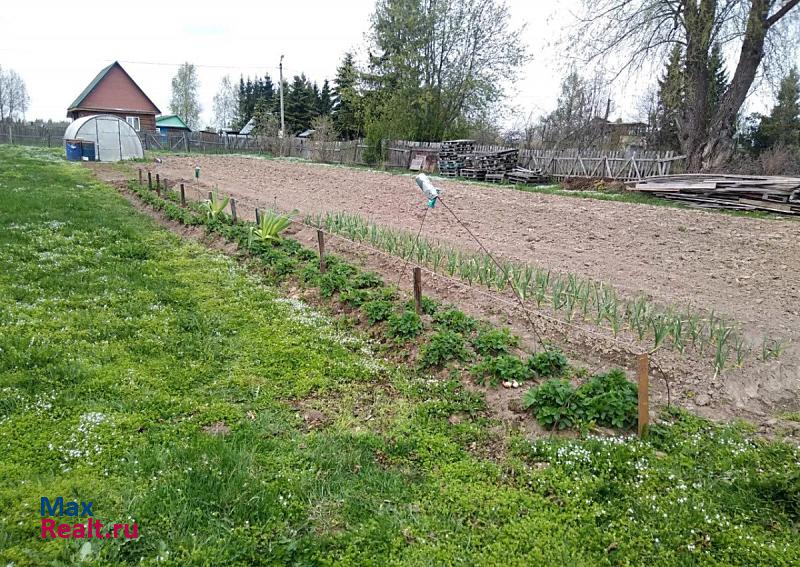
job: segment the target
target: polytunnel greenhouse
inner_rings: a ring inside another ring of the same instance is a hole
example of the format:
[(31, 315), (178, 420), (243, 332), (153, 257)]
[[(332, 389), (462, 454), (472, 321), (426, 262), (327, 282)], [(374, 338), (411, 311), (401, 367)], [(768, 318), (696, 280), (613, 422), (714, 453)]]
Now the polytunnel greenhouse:
[(136, 131), (125, 121), (115, 116), (109, 115), (93, 115), (79, 118), (72, 122), (67, 128), (64, 136), (67, 158), (73, 160), (95, 160), (107, 162), (143, 158), (143, 148)]

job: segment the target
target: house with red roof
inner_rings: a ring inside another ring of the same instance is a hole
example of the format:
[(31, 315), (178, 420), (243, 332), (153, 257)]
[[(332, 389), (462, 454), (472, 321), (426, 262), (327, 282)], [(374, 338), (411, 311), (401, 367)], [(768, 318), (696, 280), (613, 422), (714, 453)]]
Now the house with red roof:
[(151, 132), (156, 132), (156, 115), (160, 114), (160, 110), (144, 92), (117, 61), (101, 70), (69, 107), (67, 111), (67, 117), (74, 120), (85, 116), (101, 114), (108, 114), (116, 116), (126, 121), (138, 132), (146, 131)]

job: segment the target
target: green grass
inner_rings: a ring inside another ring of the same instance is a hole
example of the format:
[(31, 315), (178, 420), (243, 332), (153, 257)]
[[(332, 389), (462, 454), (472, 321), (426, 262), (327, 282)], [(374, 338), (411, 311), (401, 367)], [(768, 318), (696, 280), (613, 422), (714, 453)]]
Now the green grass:
[[(98, 564), (236, 565), (625, 564), (687, 565), (695, 563), (785, 565), (799, 562), (797, 448), (755, 439), (741, 426), (716, 426), (682, 413), (671, 417), (675, 424), (654, 427), (650, 439), (525, 440), (521, 435), (494, 433), (483, 396), (465, 389), (459, 379), (435, 378), (378, 360), (365, 340), (343, 331), (336, 320), (280, 293), (237, 262), (161, 230), (107, 186), (93, 180), (85, 169), (58, 159), (58, 152), (0, 146), (0, 524), (0, 560), (17, 565)], [(60, 496), (94, 502), (94, 515), (102, 522), (137, 521), (140, 537), (134, 541), (42, 541), (39, 537), (39, 498)], [(316, 427), (302, 418), (306, 408), (322, 411), (329, 419)], [(223, 422), (231, 431), (216, 436), (203, 429)]]

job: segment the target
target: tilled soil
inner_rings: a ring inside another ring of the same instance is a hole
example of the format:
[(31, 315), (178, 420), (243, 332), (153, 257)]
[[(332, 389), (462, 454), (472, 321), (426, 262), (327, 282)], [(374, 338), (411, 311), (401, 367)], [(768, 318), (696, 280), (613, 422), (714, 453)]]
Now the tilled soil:
[[(756, 347), (764, 335), (790, 341), (779, 362), (753, 363), (714, 379), (705, 368), (688, 377), (687, 402), (717, 408), (723, 416), (742, 415), (768, 418), (778, 412), (798, 409), (800, 314), (800, 223), (791, 220), (744, 218), (718, 213), (531, 193), (503, 187), (489, 187), (446, 180), (435, 180), (450, 208), (490, 251), (504, 257), (610, 283), (628, 297), (644, 293), (659, 303), (695, 307), (730, 317), (740, 323)], [(236, 197), (241, 214), (251, 214), (254, 207), (298, 210), (302, 213), (347, 212), (360, 214), (384, 226), (417, 232), (427, 202), (410, 176), (307, 163), (228, 156), (163, 157), (163, 162), (150, 164), (146, 168), (173, 182), (185, 182), (190, 197), (203, 199), (212, 188)], [(469, 250), (479, 249), (472, 238), (447, 210), (439, 206), (428, 212), (422, 235)], [(120, 169), (100, 166), (97, 171), (106, 179), (120, 178)], [(200, 183), (194, 183), (195, 165), (201, 168)]]

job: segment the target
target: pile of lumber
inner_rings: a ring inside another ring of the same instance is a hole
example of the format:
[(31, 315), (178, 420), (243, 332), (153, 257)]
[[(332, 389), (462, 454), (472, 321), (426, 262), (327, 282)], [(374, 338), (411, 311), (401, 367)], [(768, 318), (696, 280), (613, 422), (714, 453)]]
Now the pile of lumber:
[(667, 199), (684, 202), (689, 206), (701, 208), (721, 208), (737, 210), (758, 210), (793, 215), (800, 215), (800, 178), (769, 176), (756, 176), (717, 174), (680, 174), (663, 176), (649, 177), (637, 182), (632, 190), (649, 194)]
[(519, 167), (517, 167), (505, 175), (509, 182), (515, 184), (536, 184), (546, 182), (547, 178), (544, 174), (542, 169), (530, 169)]
[(467, 167), (467, 160), (474, 154), (475, 140), (449, 140), (441, 143), (438, 159), (438, 164), (439, 172), (442, 176), (451, 177), (455, 177), (459, 175), (462, 168)]

